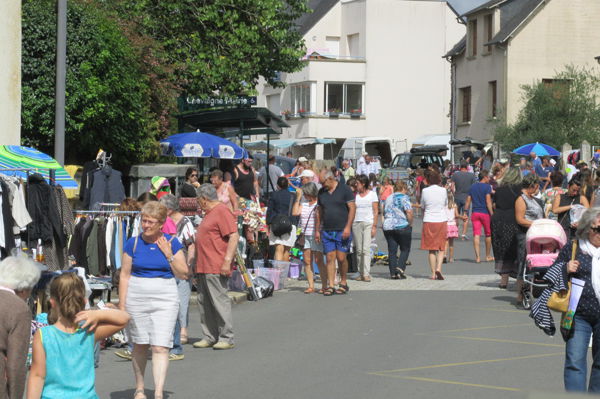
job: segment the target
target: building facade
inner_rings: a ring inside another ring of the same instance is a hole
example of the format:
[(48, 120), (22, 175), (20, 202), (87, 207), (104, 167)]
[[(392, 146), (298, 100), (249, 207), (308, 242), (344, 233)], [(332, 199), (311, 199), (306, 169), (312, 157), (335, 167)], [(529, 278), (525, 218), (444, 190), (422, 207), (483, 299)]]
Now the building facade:
[[(448, 133), (450, 128), (450, 65), (441, 57), (465, 32), (464, 26), (456, 23), (457, 16), (447, 2), (426, 0), (323, 0), (310, 2), (314, 12), (299, 21), (307, 49), (306, 66), (299, 72), (280, 75), (287, 86), (283, 89), (270, 87), (261, 81), (258, 87), (258, 104), (287, 117), (290, 127), (281, 138), (336, 138), (339, 146), (346, 137), (382, 136), (405, 140), (405, 149), (410, 148), (412, 141), (422, 135)], [(317, 146), (315, 158), (332, 156), (327, 146), (324, 153)]]
[(2, 60), (0, 67), (0, 145), (20, 145), (21, 109), (21, 0), (3, 0), (0, 16), (0, 56)]
[(471, 138), (479, 141), (490, 142), (494, 140), (494, 129), (498, 123), (514, 123), (523, 105), (521, 87), (542, 81), (551, 84), (556, 73), (571, 65), (598, 68), (595, 58), (600, 52), (600, 31), (595, 24), (600, 17), (600, 2), (581, 0), (492, 0), (463, 15), (463, 20), (467, 27), (466, 35), (445, 56), (451, 61), (453, 74), (452, 85), (452, 136), (457, 139)]

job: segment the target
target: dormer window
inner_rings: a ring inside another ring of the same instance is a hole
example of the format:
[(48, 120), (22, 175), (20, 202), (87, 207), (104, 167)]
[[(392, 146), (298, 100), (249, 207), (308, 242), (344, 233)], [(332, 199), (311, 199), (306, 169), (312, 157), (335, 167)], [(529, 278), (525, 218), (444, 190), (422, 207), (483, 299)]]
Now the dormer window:
[[(493, 30), (493, 14), (489, 14), (484, 16), (484, 25), (485, 43), (489, 43), (492, 40), (494, 28)], [(492, 48), (491, 44), (486, 46), (486, 50), (487, 54), (492, 52)]]
[(468, 22), (468, 45), (467, 47), (468, 51), (468, 55), (471, 57), (475, 57), (477, 54), (477, 21), (478, 20), (474, 19)]

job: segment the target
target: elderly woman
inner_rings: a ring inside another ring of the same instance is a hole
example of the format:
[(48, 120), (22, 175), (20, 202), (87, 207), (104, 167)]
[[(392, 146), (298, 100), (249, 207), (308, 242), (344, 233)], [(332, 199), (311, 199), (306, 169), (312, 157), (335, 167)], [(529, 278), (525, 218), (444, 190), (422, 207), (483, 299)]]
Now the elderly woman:
[(235, 191), (230, 182), (224, 182), (224, 175), (222, 171), (217, 169), (211, 172), (210, 179), (211, 182), (216, 189), (219, 200), (230, 208), (234, 213), (238, 211), (239, 206), (239, 202), (238, 197)]
[(25, 302), (29, 296), (32, 289), (40, 278), (40, 270), (27, 257), (20, 256), (16, 257), (8, 257), (0, 263), (0, 398), (23, 398), (26, 378), (26, 361), (31, 334), (31, 312)]
[(133, 346), (133, 366), (136, 382), (135, 399), (144, 399), (144, 377), (148, 348), (151, 347), (155, 390), (155, 398), (162, 398), (164, 385), (169, 363), (169, 350), (173, 345), (173, 334), (179, 310), (179, 296), (175, 277), (187, 280), (188, 268), (182, 245), (176, 237), (161, 233), (161, 229), (166, 220), (168, 212), (167, 206), (155, 201), (150, 201), (143, 206), (141, 212), (142, 234), (129, 239), (125, 244), (119, 283), (119, 307), (132, 315), (128, 328), (129, 336)]
[[(577, 306), (572, 329), (566, 341), (566, 348), (564, 370), (564, 386), (567, 391), (581, 391), (600, 392), (600, 260), (600, 208), (593, 208), (585, 211), (580, 220), (576, 232), (576, 237), (578, 246), (575, 260), (571, 260), (573, 241), (563, 247), (555, 263), (546, 273), (545, 279), (549, 281), (549, 286), (534, 305), (532, 309), (532, 315), (537, 325), (549, 335), (553, 335), (556, 329), (551, 315), (546, 304), (551, 292), (556, 292), (567, 289), (567, 281), (572, 277), (583, 280), (585, 284)], [(586, 383), (588, 347), (592, 336), (592, 361), (590, 381)]]
[(357, 255), (359, 275), (355, 280), (369, 282), (371, 281), (370, 269), (371, 263), (371, 241), (376, 236), (377, 226), (377, 219), (379, 208), (379, 201), (376, 192), (369, 188), (369, 178), (363, 174), (356, 177), (357, 183), (357, 192), (355, 198), (356, 208), (356, 212), (352, 227), (352, 232)]
[[(188, 277), (191, 277), (191, 269), (195, 256), (195, 229), (193, 223), (179, 211), (179, 205), (175, 196), (171, 194), (167, 194), (160, 199), (160, 202), (166, 206), (168, 217), (172, 219), (176, 227), (176, 234), (177, 238), (183, 245), (182, 249), (185, 256), (188, 267)], [(178, 319), (178, 325), (176, 329), (180, 328), (180, 340), (181, 344), (186, 344), (188, 340), (188, 317), (189, 304), (191, 293), (191, 278), (185, 280), (176, 278), (178, 289), (180, 303)], [(176, 353), (172, 350), (171, 353)]]
[[(314, 293), (314, 279), (313, 262), (316, 262), (318, 268), (321, 273), (322, 289), (328, 288), (323, 281), (327, 281), (326, 270), (323, 266), (323, 250), (322, 243), (315, 240), (315, 222), (317, 207), (318, 191), (317, 186), (311, 182), (296, 191), (296, 198), (292, 212), (293, 216), (300, 216), (300, 220), (298, 225), (302, 230), (305, 239), (303, 248), (304, 252), (303, 254), (305, 266), (305, 272), (309, 287), (303, 292), (306, 294)], [(302, 202), (303, 195), (306, 201)]]
[[(408, 187), (404, 181), (398, 180), (395, 185), (394, 189), (394, 193), (387, 197), (384, 204), (384, 212), (383, 231), (387, 242), (389, 255), (389, 270), (391, 279), (406, 279), (405, 270), (411, 247), (412, 233), (413, 213), (410, 198), (407, 194)], [(397, 256), (398, 247), (400, 250), (400, 257)]]
[(422, 234), (421, 239), (421, 249), (429, 251), (428, 259), (431, 271), (431, 280), (445, 280), (441, 272), (447, 236), (447, 217), (446, 213), (447, 205), (447, 193), (445, 188), (441, 186), (441, 175), (437, 172), (431, 171), (427, 174), (426, 181), (428, 187), (423, 190), (421, 196), (421, 207), (424, 209)]
[(535, 174), (527, 174), (522, 181), (522, 192), (515, 202), (515, 219), (519, 227), (516, 234), (517, 242), (518, 265), (517, 286), (517, 302), (520, 303), (523, 301), (523, 294), (522, 290), (523, 284), (523, 272), (525, 267), (526, 257), (526, 234), (533, 221), (544, 218), (544, 209), (543, 202), (534, 196), (539, 192), (539, 180)]
[(182, 186), (181, 191), (181, 197), (188, 198), (196, 198), (196, 190), (199, 185), (199, 170), (193, 167), (189, 167), (186, 171), (185, 176), (185, 182)]
[(227, 294), (228, 283), (231, 272), (231, 266), (238, 245), (239, 237), (236, 220), (230, 209), (219, 201), (215, 187), (209, 184), (203, 184), (198, 190), (198, 202), (200, 207), (206, 215), (198, 228), (196, 238), (196, 265), (198, 297), (201, 325), (204, 337), (192, 346), (199, 348), (210, 348), (224, 350), (234, 348), (234, 336), (232, 322), (231, 301)]

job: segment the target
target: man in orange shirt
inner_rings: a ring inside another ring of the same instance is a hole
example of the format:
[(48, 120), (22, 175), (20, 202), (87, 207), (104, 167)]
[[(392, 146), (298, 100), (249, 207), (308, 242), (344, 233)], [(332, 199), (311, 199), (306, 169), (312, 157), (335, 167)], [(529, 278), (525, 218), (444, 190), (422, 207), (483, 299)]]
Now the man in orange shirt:
[(196, 239), (196, 265), (198, 297), (198, 301), (204, 338), (192, 346), (197, 348), (230, 349), (234, 347), (232, 322), (231, 301), (227, 294), (228, 282), (231, 272), (232, 261), (239, 241), (239, 236), (236, 219), (231, 211), (226, 205), (219, 201), (216, 190), (212, 184), (203, 184), (198, 190), (198, 202), (201, 209), (205, 212), (205, 216), (197, 230)]

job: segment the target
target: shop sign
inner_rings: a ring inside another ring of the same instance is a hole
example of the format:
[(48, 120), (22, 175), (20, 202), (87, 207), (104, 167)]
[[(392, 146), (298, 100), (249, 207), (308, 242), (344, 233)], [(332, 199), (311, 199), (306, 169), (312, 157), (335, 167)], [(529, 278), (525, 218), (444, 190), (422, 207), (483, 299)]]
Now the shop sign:
[(249, 108), (257, 105), (257, 96), (233, 96), (211, 97), (200, 97), (189, 95), (185, 96), (178, 97), (178, 104), (179, 112), (193, 111), (197, 110), (215, 108)]

